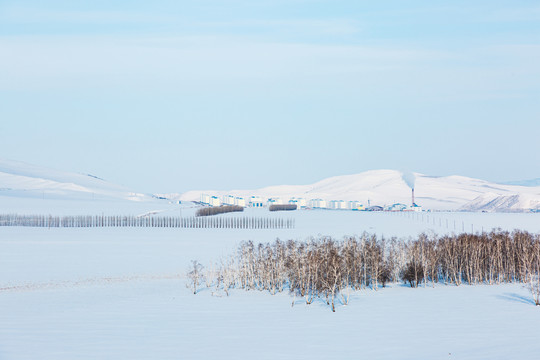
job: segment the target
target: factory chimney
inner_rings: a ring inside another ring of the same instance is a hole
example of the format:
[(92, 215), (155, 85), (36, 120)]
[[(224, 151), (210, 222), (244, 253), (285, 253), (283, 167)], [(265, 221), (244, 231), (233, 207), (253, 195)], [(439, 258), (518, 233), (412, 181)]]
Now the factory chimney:
[(411, 188), (412, 192), (412, 202), (411, 207), (414, 208), (415, 206), (414, 192), (415, 180), (415, 174), (411, 172), (407, 171), (406, 171), (402, 173), (402, 178), (405, 183)]

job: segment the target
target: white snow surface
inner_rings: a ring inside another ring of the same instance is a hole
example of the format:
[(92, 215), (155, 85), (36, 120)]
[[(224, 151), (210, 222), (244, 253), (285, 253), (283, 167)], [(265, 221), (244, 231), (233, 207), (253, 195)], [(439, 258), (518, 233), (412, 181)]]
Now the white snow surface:
[[(198, 201), (202, 193), (221, 196), (229, 194), (242, 197), (259, 196), (264, 198), (281, 197), (286, 199), (294, 197), (310, 199), (339, 200), (355, 200), (367, 204), (384, 206), (398, 203), (411, 204), (411, 190), (404, 180), (402, 172), (394, 170), (372, 170), (353, 175), (331, 177), (310, 185), (291, 185), (273, 186), (252, 190), (236, 190), (226, 191), (210, 190), (190, 191), (183, 194), (179, 199), (193, 201)], [(460, 176), (452, 176), (440, 177), (414, 173), (416, 179), (415, 184), (415, 202), (426, 209), (439, 210), (494, 211), (524, 211), (532, 209), (540, 209), (540, 185), (536, 187), (498, 184), (478, 179)]]
[(0, 227), (0, 360), (34, 359), (299, 359), (358, 358), (381, 359), (535, 359), (540, 350), (537, 331), (540, 320), (540, 309), (534, 306), (528, 293), (521, 285), (438, 286), (414, 289), (400, 284), (392, 284), (386, 289), (353, 292), (349, 306), (340, 305), (334, 314), (322, 300), (309, 305), (285, 292), (274, 296), (264, 292), (235, 290), (228, 296), (204, 290), (194, 296), (185, 286), (185, 273), (191, 260), (195, 258), (207, 266), (234, 251), (241, 241), (267, 242), (277, 239), (306, 239), (310, 236), (329, 235), (339, 238), (368, 231), (383, 236), (414, 236), (422, 231), (444, 233), (465, 230), (479, 231), (498, 227), (509, 230), (517, 228), (540, 233), (539, 214), (463, 213), (376, 213), (327, 211), (323, 210), (270, 213), (264, 209), (249, 209), (244, 213), (218, 215), (223, 216), (262, 216), (295, 217), (297, 228), (275, 230), (138, 228), (52, 228)]
[[(336, 238), (368, 232), (387, 237), (411, 237), (423, 232), (441, 233), (521, 229), (540, 234), (540, 214), (463, 212), (391, 213), (315, 210), (270, 213), (267, 209), (246, 209), (244, 213), (224, 214), (219, 216), (293, 217), (297, 226), (293, 229), (258, 229), (98, 228), (56, 228), (0, 227), (0, 360), (42, 359), (304, 359), (355, 358), (384, 359), (536, 359), (540, 349), (537, 330), (540, 322), (540, 309), (533, 305), (530, 295), (520, 284), (469, 286), (438, 286), (415, 289), (394, 283), (385, 289), (353, 292), (349, 306), (339, 305), (334, 314), (322, 300), (308, 306), (301, 300), (285, 293), (273, 296), (265, 292), (234, 290), (229, 297), (204, 290), (194, 296), (186, 287), (185, 275), (191, 260), (197, 259), (206, 266), (235, 251), (241, 241), (270, 242), (278, 238), (304, 240), (312, 236), (329, 235)], [(180, 205), (135, 193), (90, 176), (65, 173), (2, 160), (0, 166), (0, 213), (69, 215), (74, 214), (109, 214), (124, 215), (155, 214), (192, 216), (196, 209), (189, 203)], [(328, 179), (310, 186), (273, 187), (259, 190), (268, 196), (331, 197), (346, 198), (346, 194), (365, 194), (374, 202), (405, 202), (410, 193), (399, 172), (385, 170)], [(425, 206), (447, 203), (433, 195), (444, 193), (454, 207), (476, 199), (479, 204), (490, 203), (497, 209), (498, 196), (509, 196), (504, 206), (511, 207), (523, 201), (536, 201), (535, 187), (529, 193), (521, 192), (521, 187), (504, 186), (461, 177), (433, 178), (416, 173), (417, 202)]]
[(38, 166), (16, 161), (4, 159), (0, 159), (0, 196), (10, 196), (20, 198), (63, 199), (79, 200), (96, 199), (109, 199), (139, 201), (147, 201), (151, 199), (151, 196), (131, 191), (121, 186), (113, 184), (97, 177), (92, 175), (79, 174), (60, 171)]
[[(0, 159), (0, 213), (39, 214), (64, 215), (138, 215), (148, 214), (165, 215), (182, 215), (182, 209), (187, 209), (193, 206), (189, 204), (177, 205), (174, 201), (158, 199), (150, 195), (132, 191), (124, 187), (106, 181), (95, 176), (59, 171), (12, 160)], [(184, 215), (190, 212), (186, 210)]]
[[(310, 185), (289, 185), (273, 186), (251, 190), (199, 190), (189, 191), (182, 194), (159, 194), (172, 202), (183, 201), (199, 201), (202, 193), (221, 196), (229, 194), (242, 197), (259, 196), (263, 198), (280, 197), (287, 201), (291, 197), (310, 199), (339, 200), (352, 200), (359, 201), (366, 205), (390, 205), (396, 203), (411, 204), (411, 190), (405, 179), (410, 182), (415, 179), (415, 197), (416, 203), (426, 209), (437, 210), (490, 211), (519, 211), (540, 210), (540, 186), (524, 186), (497, 184), (482, 180), (459, 176), (436, 177), (417, 173), (405, 173), (394, 170), (373, 170), (357, 174), (331, 177)], [(38, 166), (0, 158), (0, 200), (9, 204), (9, 197), (16, 199), (17, 203), (30, 199), (70, 201), (84, 201), (89, 204), (91, 199), (95, 204), (91, 208), (111, 209), (111, 207), (97, 202), (116, 203), (112, 208), (119, 208), (120, 203), (125, 201), (153, 202), (157, 201), (150, 195), (132, 191), (122, 186), (113, 184), (95, 176), (58, 171)], [(40, 207), (36, 202), (26, 201), (26, 205), (35, 204)], [(59, 209), (58, 205), (50, 208)]]

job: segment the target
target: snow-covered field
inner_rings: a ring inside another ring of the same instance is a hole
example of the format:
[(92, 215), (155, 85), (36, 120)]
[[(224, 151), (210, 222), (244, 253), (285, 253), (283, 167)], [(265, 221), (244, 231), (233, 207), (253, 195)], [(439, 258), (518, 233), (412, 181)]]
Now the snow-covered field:
[[(186, 288), (184, 275), (191, 259), (196, 259), (205, 264), (231, 253), (242, 239), (263, 242), (279, 239), (304, 239), (309, 236), (330, 235), (338, 237), (366, 231), (386, 236), (413, 236), (422, 231), (449, 232), (460, 229), (479, 231), (496, 227), (540, 232), (540, 214), (428, 213), (424, 215), (327, 211), (280, 212), (271, 216), (296, 217), (296, 228), (279, 230), (120, 228), (45, 228), (0, 227), (0, 359), (247, 359), (350, 358), (401, 359), (535, 359), (540, 351), (537, 329), (540, 322), (540, 309), (534, 306), (526, 289), (518, 284), (494, 286), (443, 286), (413, 289), (398, 283), (379, 291), (361, 291), (353, 294), (349, 306), (339, 306), (335, 314), (322, 302), (307, 306), (299, 299), (291, 306), (294, 299), (287, 293), (272, 296), (268, 293), (233, 291), (229, 297), (212, 295), (207, 289), (194, 296)], [(244, 216), (261, 216), (269, 214), (263, 210), (247, 210)], [(149, 211), (153, 205), (136, 211)]]

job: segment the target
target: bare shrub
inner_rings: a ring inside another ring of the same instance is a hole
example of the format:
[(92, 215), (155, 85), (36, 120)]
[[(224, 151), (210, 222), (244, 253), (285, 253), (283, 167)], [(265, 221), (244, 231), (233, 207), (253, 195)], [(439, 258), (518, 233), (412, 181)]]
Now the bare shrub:
[(190, 270), (189, 272), (188, 270), (187, 276), (189, 281), (187, 285), (193, 292), (193, 294), (196, 294), (199, 287), (199, 285), (204, 279), (203, 272), (202, 274), (203, 266), (196, 260), (192, 260), (192, 264)]
[(386, 261), (379, 273), (379, 282), (381, 283), (382, 287), (386, 287), (386, 284), (390, 282), (392, 279), (392, 272), (391, 265), (387, 262)]
[(414, 261), (410, 261), (405, 267), (402, 272), (401, 278), (405, 283), (409, 283), (411, 287), (418, 287), (418, 285), (424, 278), (424, 268), (421, 264)]
[(526, 275), (528, 280), (527, 282), (527, 286), (532, 296), (534, 302), (536, 306), (540, 306), (540, 235), (537, 235), (535, 240), (532, 244), (531, 248), (527, 251), (527, 259), (523, 261), (526, 263), (525, 268)]
[(244, 210), (245, 209), (241, 206), (233, 205), (227, 205), (229, 206), (211, 207), (206, 207), (198, 209), (196, 213), (196, 216), (208, 216), (226, 213), (233, 212), (243, 212)]
[(537, 275), (529, 274), (529, 280), (527, 284), (527, 287), (531, 295), (536, 306), (540, 306), (540, 279), (539, 275)]
[(298, 209), (296, 204), (274, 204), (269, 206), (269, 211), (290, 211)]

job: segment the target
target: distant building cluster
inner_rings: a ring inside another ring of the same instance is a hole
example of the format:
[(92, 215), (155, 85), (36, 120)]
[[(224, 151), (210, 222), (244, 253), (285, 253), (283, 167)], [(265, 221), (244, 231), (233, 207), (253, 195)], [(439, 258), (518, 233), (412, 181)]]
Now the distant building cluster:
[(206, 194), (202, 194), (201, 197), (201, 203), (212, 206), (221, 206), (222, 204), (222, 202), (220, 198), (216, 196), (211, 196)]
[(245, 199), (241, 197), (236, 197), (231, 195), (227, 195), (223, 197), (223, 205), (227, 205), (231, 206), (234, 205), (239, 206), (246, 207), (246, 203)]
[(308, 199), (292, 197), (288, 200), (278, 197), (273, 197), (265, 199), (259, 196), (252, 196), (248, 198), (230, 195), (226, 195), (222, 197), (214, 196), (206, 194), (201, 194), (200, 201), (202, 204), (215, 207), (224, 205), (229, 206), (233, 205), (245, 207), (259, 208), (268, 207), (272, 205), (281, 205), (286, 204), (297, 205), (297, 209), (319, 209), (342, 210), (365, 211), (422, 211), (422, 208), (414, 203), (411, 207), (401, 203), (396, 203), (389, 206), (366, 206), (358, 201), (332, 200), (314, 199), (306, 200)]

